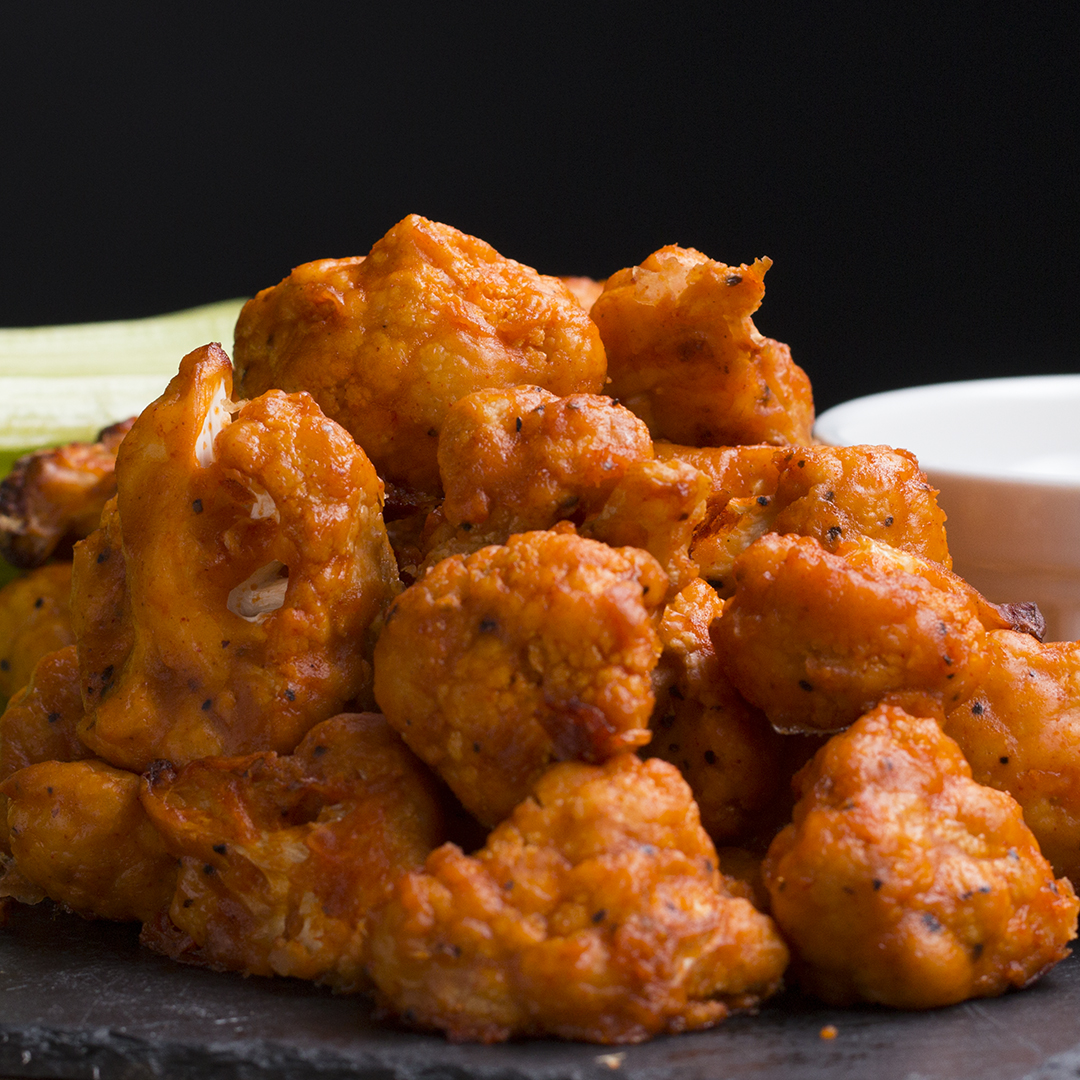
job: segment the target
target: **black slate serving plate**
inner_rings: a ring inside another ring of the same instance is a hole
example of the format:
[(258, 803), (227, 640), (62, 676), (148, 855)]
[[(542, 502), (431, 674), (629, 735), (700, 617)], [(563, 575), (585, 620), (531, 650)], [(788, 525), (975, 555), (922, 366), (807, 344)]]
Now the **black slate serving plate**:
[[(453, 1045), (436, 1036), (419, 1035), (375, 1023), (366, 999), (341, 997), (301, 982), (224, 975), (180, 966), (140, 948), (133, 927), (90, 922), (44, 907), (18, 910), (0, 936), (0, 1077), (49, 1077), (73, 1080), (234, 1080), (598, 1080), (725, 1080), (732, 1077), (759, 1080), (865, 1080), (1003, 1080), (1080, 1077), (1080, 960), (1068, 959), (1030, 990), (916, 1015), (879, 1009), (831, 1010), (790, 993), (755, 1016), (736, 1017), (709, 1032), (663, 1038), (638, 1046), (612, 1048), (536, 1040), (495, 1046)], [(821, 1037), (828, 1024), (837, 1028), (835, 1039)]]

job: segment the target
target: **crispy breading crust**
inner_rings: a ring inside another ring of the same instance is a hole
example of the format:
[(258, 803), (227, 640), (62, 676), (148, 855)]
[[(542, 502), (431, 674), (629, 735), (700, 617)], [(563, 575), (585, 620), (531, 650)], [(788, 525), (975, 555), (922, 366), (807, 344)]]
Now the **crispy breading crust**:
[(896, 706), (881, 705), (829, 741), (797, 778), (799, 798), (792, 823), (774, 840), (762, 869), (773, 913), (797, 959), (798, 979), (810, 990), (833, 1004), (870, 1001), (902, 1008), (932, 1008), (1027, 985), (1067, 955), (1080, 904), (1068, 879), (1056, 879), (1011, 796), (975, 783), (957, 744), (942, 733), (937, 718), (912, 716)]
[(552, 761), (577, 758), (596, 761), (649, 741), (648, 720), (653, 704), (650, 676), (661, 650), (654, 623), (667, 586), (666, 576), (651, 555), (636, 549), (617, 549), (568, 533), (550, 531), (515, 534), (506, 544), (443, 560), (397, 598), (388, 613), (375, 653), (375, 697), (389, 720), (415, 752), (441, 774), (468, 810), (489, 826), (499, 822), (527, 793), (541, 771)]
[(770, 919), (728, 891), (711, 843), (700, 825), (689, 790), (672, 765), (623, 753), (599, 767), (570, 762), (553, 766), (473, 858), (449, 844), (434, 851), (422, 872), (407, 873), (397, 884), (392, 899), (374, 915), (371, 933), (371, 970), (385, 1007), (411, 1024), (442, 1029), (454, 1040), (500, 1041), (515, 1036), (552, 1036), (603, 1043), (637, 1042), (657, 1034), (710, 1027), (733, 1010), (751, 1008), (777, 989), (788, 953)]
[(117, 462), (118, 496), (104, 511), (102, 528), (76, 547), (73, 606), (86, 716), (79, 737), (109, 762), (141, 772), (159, 758), (178, 764), (202, 757), (267, 750), (290, 752), (312, 725), (335, 714), (369, 688), (372, 623), (401, 585), (381, 516), (381, 485), (367, 458), (345, 431), (324, 416), (308, 395), (274, 391), (242, 406), (230, 422), (231, 365), (222, 350), (212, 345), (188, 355), (164, 395), (142, 413), (123, 444)]
[(273, 388), (310, 391), (325, 413), (350, 431), (387, 481), (427, 491), (438, 491), (436, 444), (447, 409), (458, 399), (480, 388), (532, 384), (560, 394), (600, 392), (607, 365), (598, 330), (564, 283), (500, 255), (485, 242), (413, 214), (390, 230), (364, 259), (324, 260), (298, 267), (277, 286), (262, 291), (243, 308), (236, 327), (234, 352), (239, 392), (251, 397)]
[(792, 360), (787, 346), (758, 334), (751, 317), (764, 295), (763, 277), (772, 260), (758, 259), (751, 265), (733, 267), (711, 260), (697, 251), (671, 245), (654, 252), (641, 264), (612, 275), (590, 310), (607, 352), (610, 393), (645, 420), (655, 438), (691, 446), (724, 446), (734, 444), (800, 445), (810, 443), (814, 412), (809, 378)]

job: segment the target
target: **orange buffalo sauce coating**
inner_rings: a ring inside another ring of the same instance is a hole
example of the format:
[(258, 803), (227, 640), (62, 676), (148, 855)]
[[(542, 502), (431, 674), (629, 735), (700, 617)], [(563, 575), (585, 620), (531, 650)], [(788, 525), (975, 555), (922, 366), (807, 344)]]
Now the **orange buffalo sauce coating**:
[(485, 825), (496, 825), (525, 797), (541, 772), (553, 761), (577, 758), (596, 762), (649, 741), (648, 721), (654, 702), (650, 677), (661, 650), (654, 624), (668, 582), (651, 555), (638, 549), (616, 549), (566, 532), (540, 531), (513, 535), (505, 546), (488, 546), (469, 556), (447, 557), (399, 596), (388, 611), (375, 654), (375, 696), (386, 717), (414, 751), (444, 778), (467, 809)]
[(500, 1041), (516, 1036), (551, 1036), (605, 1043), (639, 1042), (656, 1034), (709, 1028), (734, 1010), (751, 1008), (777, 990), (788, 953), (770, 918), (730, 891), (718, 867), (715, 850), (699, 823), (689, 788), (670, 764), (623, 753), (600, 766), (569, 762), (552, 766), (473, 857), (448, 844), (433, 852), (422, 870), (401, 877), (390, 900), (372, 919), (370, 969), (384, 1005), (411, 1024), (442, 1029), (454, 1040)]
[(751, 318), (764, 297), (763, 277), (772, 260), (759, 259), (751, 265), (727, 266), (692, 250), (669, 245), (653, 253), (638, 266), (624, 269), (611, 276), (589, 312), (599, 329), (607, 354), (610, 393), (645, 420), (654, 438), (692, 446), (768, 443), (775, 445), (810, 443), (814, 413), (810, 383), (804, 371), (793, 362), (787, 346), (759, 334)]
[(160, 758), (178, 764), (201, 757), (267, 750), (290, 752), (311, 727), (370, 690), (371, 625), (401, 585), (381, 515), (381, 483), (369, 461), (344, 430), (324, 417), (309, 395), (274, 391), (241, 406), (231, 403), (231, 367), (223, 351), (211, 345), (187, 356), (165, 394), (142, 413), (118, 451), (118, 495), (105, 509), (101, 528), (76, 548), (72, 601), (85, 711), (78, 735), (96, 753), (117, 766), (141, 771)]
[(797, 978), (808, 990), (835, 1004), (867, 1001), (904, 1008), (932, 1008), (1025, 986), (1067, 955), (1080, 904), (1068, 879), (1056, 878), (1011, 796), (976, 783), (958, 745), (943, 733), (936, 718), (912, 716), (897, 706), (880, 705), (827, 743), (797, 778), (798, 801), (792, 822), (773, 840), (762, 871), (774, 915), (794, 953)]
[(323, 260), (300, 266), (278, 285), (260, 292), (242, 311), (236, 327), (234, 356), (240, 394), (253, 397), (273, 387), (310, 392), (326, 414), (350, 430), (387, 482), (428, 491), (438, 491), (437, 442), (448, 407), (476, 389), (531, 384), (560, 394), (595, 393), (603, 389), (606, 365), (600, 333), (564, 283), (502, 256), (484, 241), (413, 214), (395, 225), (363, 259)]
[(380, 716), (372, 714), (342, 715), (315, 726), (292, 755), (263, 754), (196, 761), (175, 772), (165, 767), (152, 771), (142, 785), (145, 812), (179, 865), (171, 902), (144, 928), (143, 943), (185, 962), (261, 975), (279, 974), (318, 981), (349, 991), (365, 987), (364, 952), (368, 913), (387, 896), (396, 877), (418, 866), (443, 837), (442, 812), (432, 779)]

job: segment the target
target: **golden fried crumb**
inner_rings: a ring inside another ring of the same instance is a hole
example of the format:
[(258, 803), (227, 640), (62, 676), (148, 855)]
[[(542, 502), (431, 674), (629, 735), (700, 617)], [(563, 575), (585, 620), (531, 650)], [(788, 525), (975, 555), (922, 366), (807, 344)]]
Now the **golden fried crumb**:
[(400, 878), (390, 902), (374, 914), (371, 935), (371, 971), (385, 1006), (414, 1025), (443, 1029), (454, 1040), (499, 1041), (515, 1036), (551, 1036), (611, 1044), (638, 1042), (655, 1034), (709, 1028), (733, 1010), (751, 1008), (778, 988), (788, 954), (771, 921), (744, 898), (731, 895), (719, 870), (713, 846), (700, 826), (689, 790), (672, 765), (623, 753), (600, 767), (568, 762), (553, 766), (473, 858), (451, 844), (435, 850), (423, 870)]
[(448, 407), (467, 394), (481, 388), (533, 384), (561, 395), (602, 390), (606, 368), (605, 353), (595, 326), (565, 284), (502, 256), (481, 240), (413, 214), (397, 224), (372, 249), (367, 259), (323, 260), (298, 267), (277, 286), (261, 291), (242, 311), (236, 327), (234, 352), (240, 394), (254, 396), (272, 388), (309, 391), (325, 413), (351, 432), (386, 480), (425, 491), (438, 491), (436, 445)]
[(799, 980), (812, 992), (833, 1004), (870, 1001), (901, 1008), (931, 1008), (1025, 986), (1068, 954), (1067, 944), (1075, 935), (1079, 903), (1068, 880), (1055, 878), (1013, 798), (975, 782), (957, 744), (943, 734), (936, 719), (912, 716), (900, 708), (882, 705), (858, 720), (849, 730), (833, 737), (798, 777), (799, 798), (792, 823), (775, 839), (762, 868), (774, 915), (796, 957)]
[(814, 412), (809, 378), (792, 360), (787, 346), (758, 334), (751, 318), (764, 296), (763, 277), (772, 260), (760, 259), (750, 266), (730, 267), (692, 250), (668, 245), (648, 257), (641, 265), (622, 270), (611, 277), (589, 313), (600, 329), (607, 356), (610, 393), (645, 420), (655, 438), (691, 446), (719, 446), (762, 443), (785, 445), (810, 443)]
[(596, 761), (648, 741), (648, 720), (653, 704), (650, 676), (661, 650), (654, 624), (668, 581), (653, 557), (635, 548), (617, 549), (568, 533), (546, 531), (515, 534), (505, 546), (489, 546), (470, 556), (446, 558), (398, 597), (389, 611), (375, 653), (375, 695), (380, 707), (413, 750), (441, 774), (466, 808), (487, 825), (497, 824), (527, 793), (541, 771), (552, 761), (577, 758)]

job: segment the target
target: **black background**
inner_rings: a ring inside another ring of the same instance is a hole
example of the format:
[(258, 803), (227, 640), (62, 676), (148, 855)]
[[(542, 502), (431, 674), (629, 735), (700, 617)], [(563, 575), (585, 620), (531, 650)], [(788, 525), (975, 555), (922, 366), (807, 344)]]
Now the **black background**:
[(544, 272), (604, 276), (667, 243), (688, 244), (731, 264), (772, 256), (758, 328), (787, 342), (813, 380), (819, 409), (860, 394), (907, 384), (1005, 374), (1080, 370), (1077, 212), (1080, 19), (1067, 4), (769, 4), (721, 3), (546, 5), (320, 3), (295, 7), (187, 3), (170, 9), (142, 3), (6, 5), (0, 24), (0, 326), (136, 317), (254, 293), (308, 259), (364, 253), (394, 223), (410, 211), (451, 223)]

